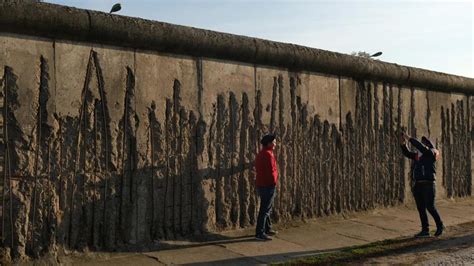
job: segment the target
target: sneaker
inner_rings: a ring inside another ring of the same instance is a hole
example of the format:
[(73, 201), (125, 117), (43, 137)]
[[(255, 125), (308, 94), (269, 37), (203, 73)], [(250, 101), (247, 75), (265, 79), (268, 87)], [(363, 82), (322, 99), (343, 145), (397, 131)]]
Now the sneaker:
[(439, 236), (442, 234), (445, 228), (443, 224), (442, 226), (438, 227), (437, 228), (436, 232), (435, 232), (434, 236), (438, 237)]
[(269, 236), (273, 236), (279, 233), (277, 232), (279, 231), (274, 230), (270, 230), (265, 233), (265, 234)]
[(265, 234), (260, 234), (262, 235), (258, 235), (254, 238), (256, 238), (256, 240), (263, 241), (268, 241), (273, 239)]
[(414, 238), (423, 238), (430, 237), (430, 233), (426, 231), (422, 231), (414, 236), (416, 237)]

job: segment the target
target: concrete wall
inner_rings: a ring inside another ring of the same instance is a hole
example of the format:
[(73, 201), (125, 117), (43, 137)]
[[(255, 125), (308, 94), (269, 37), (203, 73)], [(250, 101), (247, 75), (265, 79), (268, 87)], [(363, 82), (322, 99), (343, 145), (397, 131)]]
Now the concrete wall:
[[(162, 239), (171, 239), (255, 225), (258, 205), (254, 184), (253, 160), (259, 148), (258, 141), (265, 132), (275, 132), (278, 137), (277, 155), (280, 179), (273, 218), (278, 222), (318, 217), (348, 211), (359, 211), (411, 201), (409, 161), (401, 157), (398, 132), (402, 127), (415, 137), (428, 136), (437, 144), (442, 154), (437, 175), (438, 194), (442, 197), (472, 196), (472, 130), (471, 125), (473, 80), (424, 70), (400, 67), (400, 72), (389, 71), (394, 65), (354, 58), (353, 68), (367, 63), (366, 72), (350, 71), (350, 64), (344, 63), (340, 75), (334, 67), (341, 63), (328, 63), (327, 72), (323, 65), (301, 65), (300, 71), (283, 63), (271, 64), (262, 59), (237, 60), (203, 51), (203, 56), (191, 55), (185, 48), (171, 52), (165, 47), (142, 49), (120, 42), (114, 47), (91, 38), (89, 43), (59, 34), (55, 37), (45, 33), (26, 34), (32, 26), (16, 24), (0, 32), (1, 99), (2, 143), (0, 151), (2, 203), (1, 208), (2, 250), (4, 258), (22, 258), (67, 249), (118, 250)], [(51, 14), (64, 7), (38, 4)], [(407, 68), (412, 79), (400, 76)], [(388, 73), (368, 75), (381, 69), (386, 69)], [(308, 49), (301, 57), (320, 51)], [(30, 7), (22, 6), (19, 15)], [(298, 56), (291, 64), (298, 65)], [(281, 58), (288, 57), (283, 49)], [(18, 5), (6, 5), (4, 10)]]

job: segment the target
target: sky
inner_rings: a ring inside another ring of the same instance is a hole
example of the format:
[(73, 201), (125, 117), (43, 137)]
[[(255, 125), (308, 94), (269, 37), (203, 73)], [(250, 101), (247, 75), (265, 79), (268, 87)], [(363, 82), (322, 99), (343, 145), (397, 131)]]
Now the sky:
[(155, 20), (176, 24), (301, 45), (348, 54), (359, 51), (364, 51), (371, 54), (380, 51), (384, 54), (377, 59), (388, 62), (474, 78), (474, 0), (377, 0), (336, 0), (330, 1), (312, 0), (127, 0), (44, 0), (46, 2), (108, 12), (114, 3), (120, 2), (123, 9), (116, 14)]

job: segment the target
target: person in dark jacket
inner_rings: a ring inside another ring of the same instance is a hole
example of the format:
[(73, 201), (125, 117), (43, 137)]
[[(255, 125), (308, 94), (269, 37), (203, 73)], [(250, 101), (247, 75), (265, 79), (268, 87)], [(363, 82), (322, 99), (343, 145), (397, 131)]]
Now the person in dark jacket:
[[(402, 139), (401, 148), (404, 155), (413, 161), (412, 191), (415, 199), (421, 222), (422, 229), (420, 233), (416, 234), (415, 237), (430, 237), (428, 218), (426, 210), (431, 214), (435, 221), (437, 228), (434, 236), (438, 236), (442, 234), (444, 229), (443, 223), (438, 212), (435, 207), (435, 186), (436, 162), (439, 156), (439, 151), (434, 146), (430, 140), (423, 136), (420, 142), (416, 139), (409, 136), (405, 133), (402, 133)], [(407, 141), (411, 143), (419, 152), (413, 152), (408, 149), (407, 145)]]
[(256, 186), (258, 194), (260, 198), (260, 207), (257, 220), (256, 231), (256, 240), (273, 240), (269, 235), (274, 235), (278, 232), (272, 230), (272, 226), (270, 216), (276, 192), (276, 188), (278, 181), (278, 174), (275, 156), (274, 157), (273, 150), (276, 144), (276, 139), (275, 135), (268, 134), (263, 137), (260, 142), (262, 145), (261, 151), (257, 154), (255, 163), (256, 173)]

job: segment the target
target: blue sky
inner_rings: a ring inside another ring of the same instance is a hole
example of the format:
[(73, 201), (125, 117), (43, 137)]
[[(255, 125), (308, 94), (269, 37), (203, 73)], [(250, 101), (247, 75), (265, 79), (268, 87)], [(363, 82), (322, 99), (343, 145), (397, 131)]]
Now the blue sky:
[(118, 2), (122, 3), (122, 10), (117, 14), (156, 20), (171, 23), (297, 44), (344, 53), (350, 53), (354, 51), (383, 52), (379, 60), (474, 78), (474, 1), (469, 0), (457, 1), (411, 0), (380, 0), (376, 1), (366, 0), (325, 1), (315, 0), (260, 0), (256, 1), (244, 0), (44, 0), (47, 2), (108, 12), (113, 4)]

